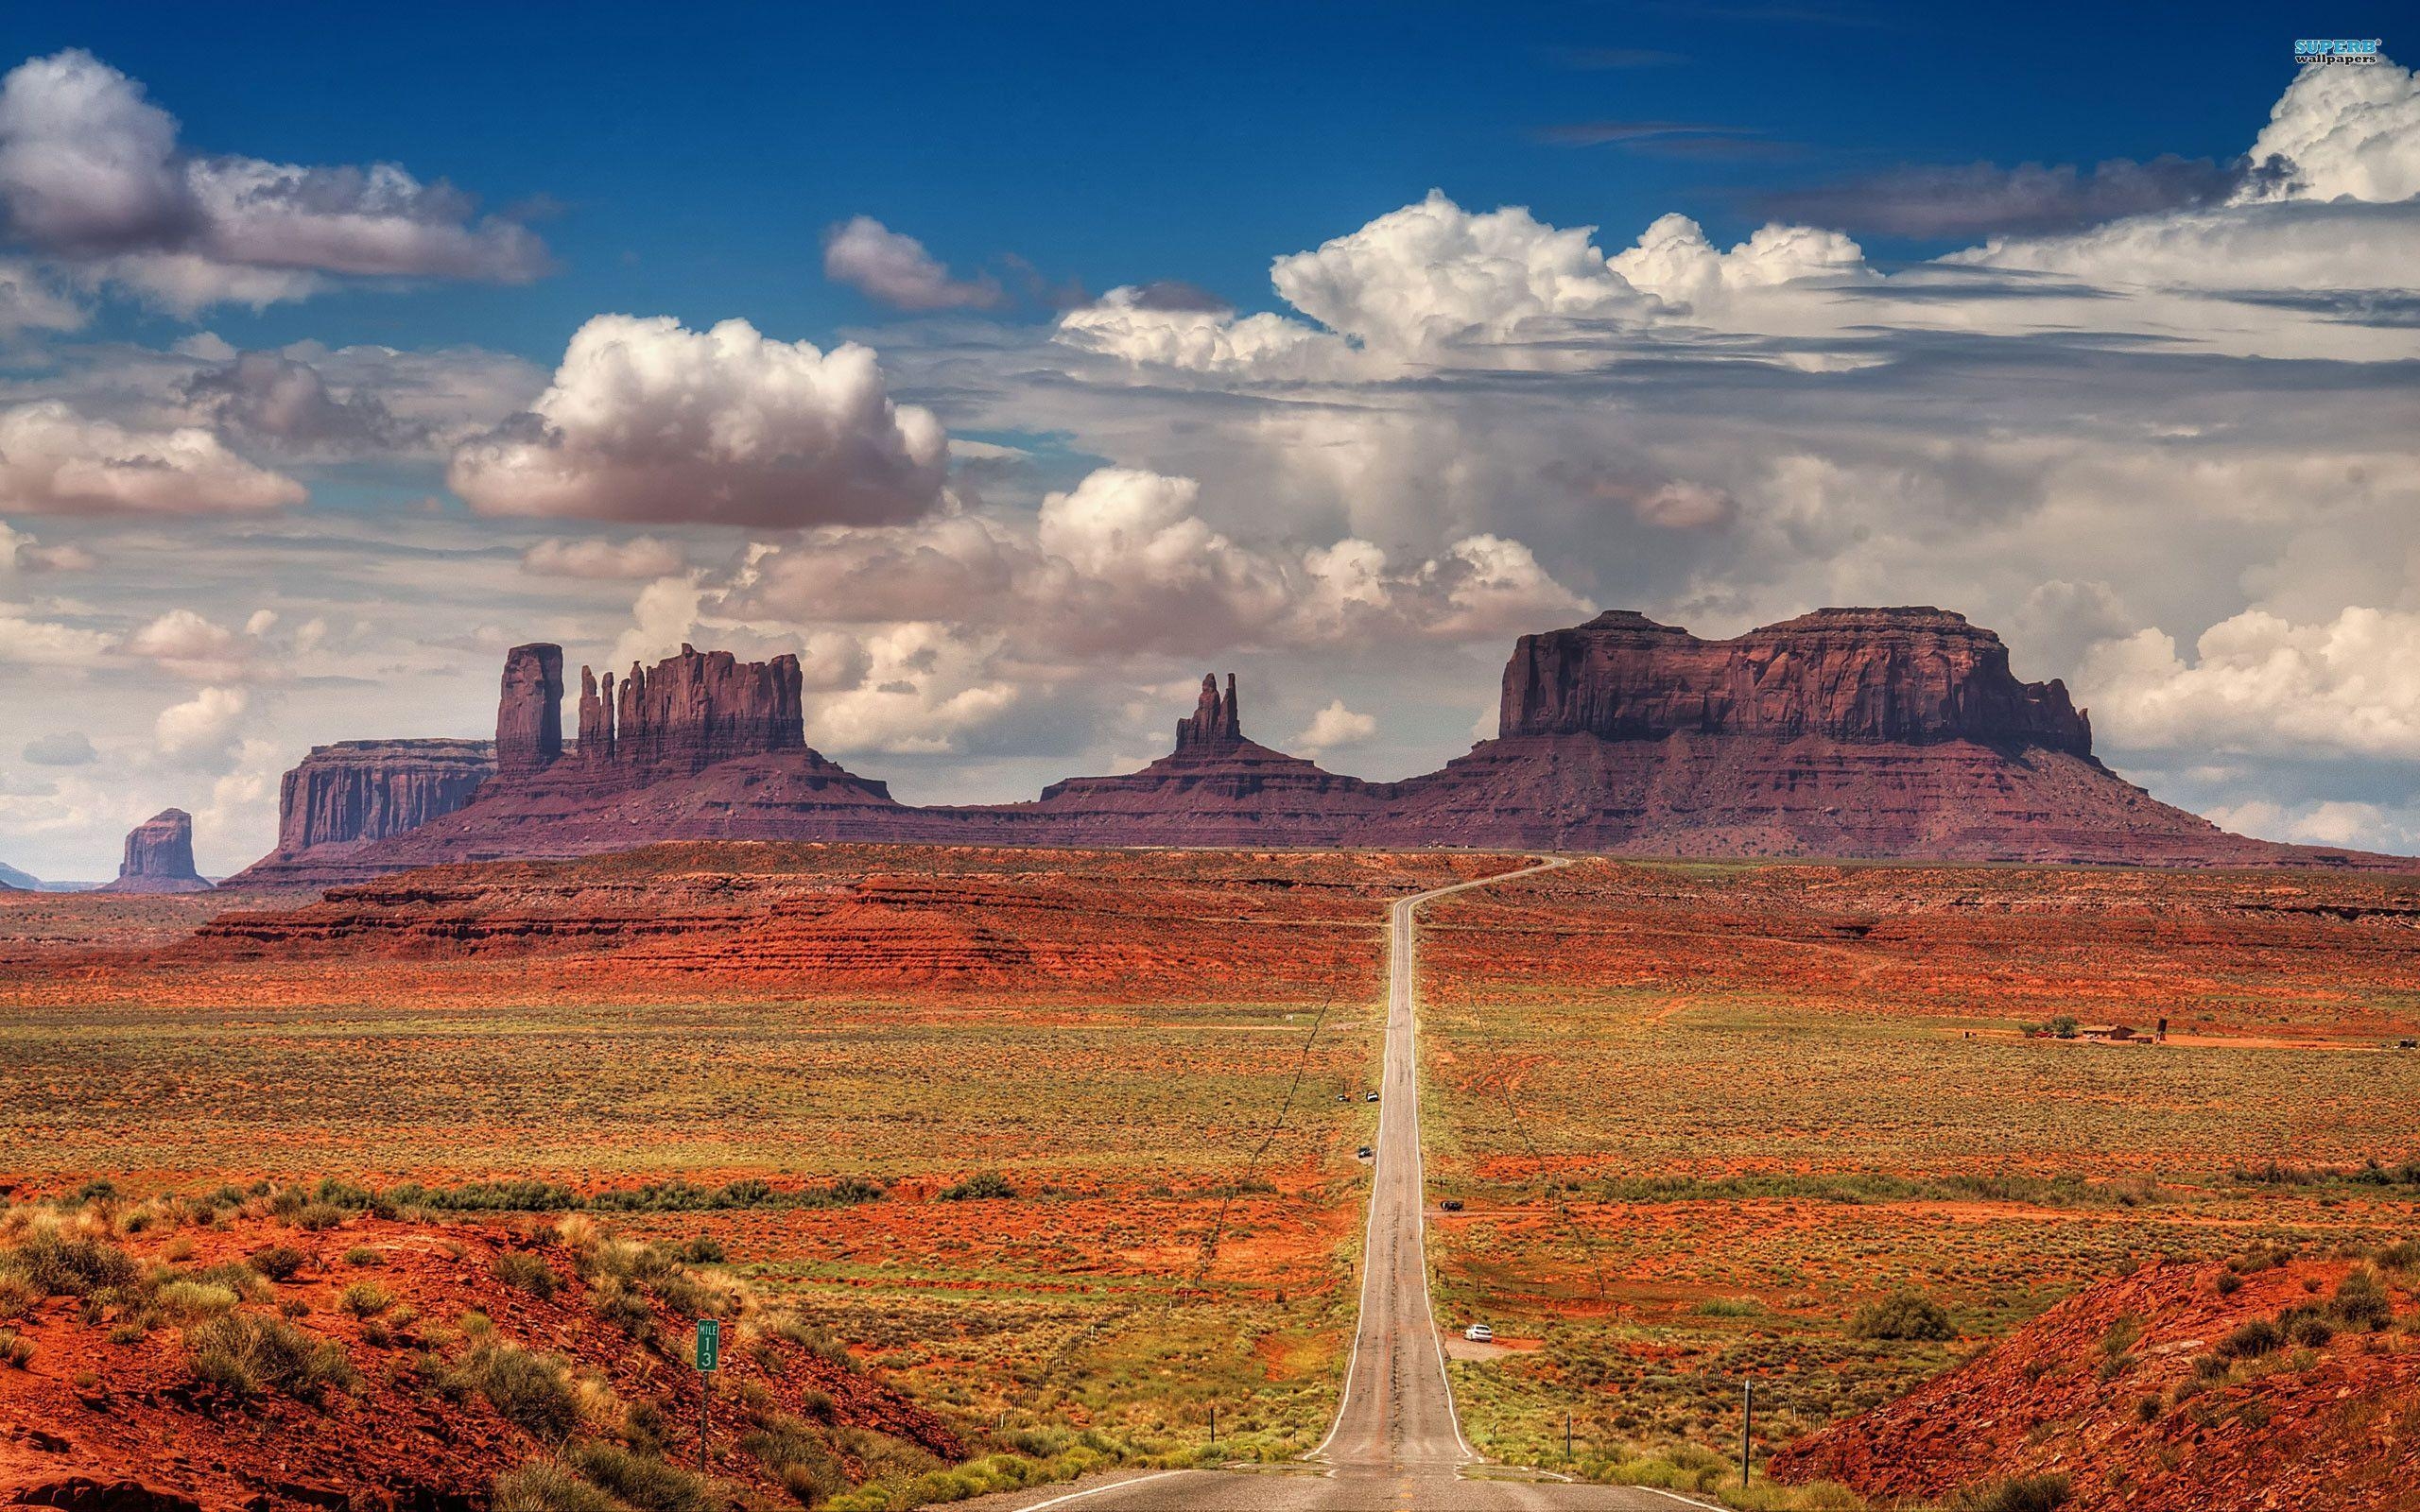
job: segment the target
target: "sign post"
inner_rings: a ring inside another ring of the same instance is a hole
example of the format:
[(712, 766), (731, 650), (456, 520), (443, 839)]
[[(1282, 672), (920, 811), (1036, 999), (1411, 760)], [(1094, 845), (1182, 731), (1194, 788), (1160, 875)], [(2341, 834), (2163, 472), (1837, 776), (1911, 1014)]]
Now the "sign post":
[(695, 1354), (697, 1369), (700, 1372), (700, 1420), (699, 1449), (699, 1469), (701, 1475), (707, 1472), (707, 1447), (710, 1423), (710, 1405), (713, 1375), (719, 1367), (719, 1322), (712, 1317), (698, 1320)]

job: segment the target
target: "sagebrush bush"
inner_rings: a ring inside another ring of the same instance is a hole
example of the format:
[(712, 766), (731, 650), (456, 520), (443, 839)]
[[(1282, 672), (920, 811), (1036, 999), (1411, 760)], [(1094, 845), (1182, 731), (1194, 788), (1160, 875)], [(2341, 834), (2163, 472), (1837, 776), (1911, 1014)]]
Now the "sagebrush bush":
[(245, 1263), (269, 1280), (280, 1282), (288, 1280), (302, 1269), (309, 1258), (301, 1250), (289, 1246), (274, 1245), (251, 1253)]
[(38, 1350), (33, 1342), (12, 1329), (0, 1328), (0, 1366), (19, 1369), (26, 1369)]
[(1014, 1199), (1018, 1194), (1005, 1177), (995, 1172), (984, 1172), (968, 1177), (939, 1193), (939, 1199), (952, 1201)]
[(274, 1393), (315, 1401), (327, 1388), (351, 1389), (358, 1378), (340, 1346), (319, 1340), (281, 1317), (230, 1312), (188, 1331), (185, 1335), (196, 1380), (241, 1399)]
[(2237, 1360), (2257, 1358), (2273, 1352), (2285, 1344), (2284, 1332), (2275, 1322), (2265, 1318), (2256, 1318), (2240, 1325), (2221, 1341), (2215, 1352), (2222, 1360)]
[(571, 1449), (568, 1458), (595, 1485), (640, 1512), (707, 1512), (716, 1504), (709, 1484), (693, 1474), (659, 1459), (643, 1456), (620, 1446), (594, 1440)]
[(544, 1442), (560, 1443), (580, 1424), (578, 1399), (563, 1363), (552, 1357), (535, 1354), (510, 1344), (491, 1340), (476, 1347), (449, 1373), (448, 1383), (460, 1394), (480, 1394), (509, 1421)]
[(343, 1311), (358, 1318), (367, 1318), (387, 1311), (394, 1302), (393, 1296), (374, 1281), (363, 1280), (347, 1285), (338, 1295), (337, 1305)]
[(1955, 1512), (2055, 1512), (2071, 1499), (2070, 1478), (2059, 1472), (2011, 1479), (1990, 1486), (1962, 1491), (1952, 1503)]
[(240, 1301), (238, 1294), (230, 1287), (189, 1279), (182, 1279), (164, 1282), (157, 1290), (153, 1300), (163, 1314), (179, 1322), (189, 1322), (215, 1316), (232, 1311)]
[(594, 1487), (571, 1470), (552, 1461), (534, 1461), (497, 1478), (493, 1486), (492, 1512), (627, 1512), (620, 1503)]
[(2341, 1283), (2328, 1307), (2330, 1314), (2344, 1328), (2373, 1331), (2384, 1330), (2394, 1318), (2392, 1299), (2377, 1272), (2364, 1268), (2350, 1272)]
[(1942, 1341), (1956, 1337), (1956, 1330), (1945, 1309), (1926, 1295), (1910, 1290), (1903, 1290), (1860, 1306), (1850, 1319), (1850, 1333), (1858, 1338), (1898, 1341)]
[(525, 1251), (506, 1251), (496, 1256), (492, 1266), (493, 1273), (499, 1281), (527, 1292), (542, 1299), (552, 1298), (559, 1287), (559, 1277), (540, 1255)]
[(96, 1291), (129, 1287), (139, 1275), (135, 1263), (121, 1248), (101, 1239), (67, 1236), (54, 1227), (34, 1228), (17, 1246), (0, 1255), (0, 1272), (15, 1275), (46, 1296), (84, 1296)]

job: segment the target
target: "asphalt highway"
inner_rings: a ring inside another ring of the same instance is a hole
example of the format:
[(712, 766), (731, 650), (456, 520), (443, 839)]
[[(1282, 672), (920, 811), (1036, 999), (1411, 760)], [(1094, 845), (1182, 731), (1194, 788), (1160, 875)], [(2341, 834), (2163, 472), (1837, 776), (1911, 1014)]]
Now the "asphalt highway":
[(1433, 899), (1566, 865), (1552, 860), (1536, 867), (1395, 902), (1391, 916), (1387, 1022), (1380, 1107), (1357, 1334), (1338, 1418), (1323, 1442), (1296, 1466), (1117, 1474), (965, 1503), (968, 1508), (1115, 1512), (1641, 1512), (1711, 1503), (1654, 1489), (1576, 1485), (1543, 1471), (1485, 1464), (1464, 1440), (1455, 1411), (1438, 1324), (1432, 1313), (1424, 1246), (1425, 1226), (1414, 994), (1418, 908)]

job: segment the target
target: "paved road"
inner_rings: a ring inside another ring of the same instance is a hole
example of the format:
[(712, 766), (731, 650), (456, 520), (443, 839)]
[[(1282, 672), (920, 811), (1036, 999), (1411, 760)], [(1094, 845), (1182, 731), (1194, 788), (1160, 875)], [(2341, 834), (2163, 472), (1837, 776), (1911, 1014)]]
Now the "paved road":
[(1417, 908), (1430, 900), (1568, 864), (1559, 861), (1426, 893), (1393, 903), (1390, 937), (1388, 1011), (1379, 1121), (1357, 1330), (1340, 1413), (1325, 1440), (1299, 1466), (1120, 1475), (966, 1503), (983, 1509), (1068, 1507), (1069, 1512), (1660, 1512), (1709, 1503), (1651, 1489), (1579, 1485), (1514, 1468), (1485, 1465), (1465, 1440), (1459, 1426), (1430, 1300), (1425, 1247), (1414, 992)]

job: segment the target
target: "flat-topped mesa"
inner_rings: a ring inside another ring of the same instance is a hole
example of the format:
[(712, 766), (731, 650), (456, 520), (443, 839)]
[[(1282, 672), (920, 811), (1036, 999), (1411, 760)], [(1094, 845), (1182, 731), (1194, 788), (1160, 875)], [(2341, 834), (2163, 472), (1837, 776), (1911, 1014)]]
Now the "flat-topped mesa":
[(315, 747), (281, 781), (279, 854), (293, 855), (318, 845), (338, 845), (378, 840), (399, 834), (463, 807), (496, 768), (493, 745), (485, 741), (431, 738), (381, 741), (351, 741)]
[(1578, 627), (1522, 637), (1505, 671), (1500, 727), (1505, 737), (1587, 733), (1613, 740), (1656, 740), (1676, 734), (1825, 738), (1850, 744), (1968, 742), (1996, 747), (2033, 746), (2090, 759), (2090, 726), (2061, 682), (2022, 683), (2010, 672), (2008, 649), (1996, 635), (1942, 609), (1826, 609), (1727, 640), (1707, 641), (1628, 610), (1611, 610)]
[(211, 890), (211, 884), (198, 873), (193, 854), (191, 815), (171, 807), (132, 829), (127, 836), (119, 878), (95, 890), (107, 892), (172, 893)]
[(1215, 674), (1205, 674), (1195, 713), (1179, 721), (1176, 728), (1176, 752), (1222, 750), (1244, 744), (1240, 731), (1236, 677), (1230, 672), (1223, 696), (1219, 690)]
[(561, 705), (563, 693), (562, 647), (549, 644), (529, 644), (510, 649), (501, 682), (495, 747), (496, 771), (505, 778), (524, 777), (551, 765), (562, 753)]
[(802, 670), (795, 655), (784, 654), (762, 662), (742, 662), (727, 650), (702, 653), (684, 644), (680, 654), (647, 669), (634, 662), (618, 686), (610, 671), (600, 681), (583, 666), (579, 712), (579, 755), (584, 765), (646, 775), (648, 780), (700, 771), (721, 762), (804, 747)]

